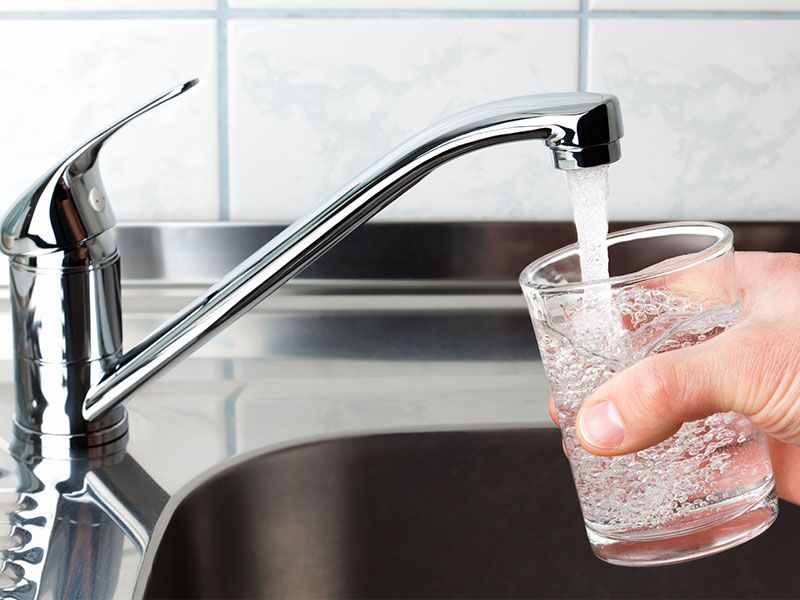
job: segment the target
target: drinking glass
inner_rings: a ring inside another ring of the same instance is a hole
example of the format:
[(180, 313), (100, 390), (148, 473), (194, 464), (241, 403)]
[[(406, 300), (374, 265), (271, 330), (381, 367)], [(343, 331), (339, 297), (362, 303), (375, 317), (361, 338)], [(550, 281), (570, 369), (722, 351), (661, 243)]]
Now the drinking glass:
[(587, 534), (594, 553), (603, 560), (620, 565), (641, 566), (675, 563), (713, 554), (747, 541), (767, 529), (777, 516), (778, 508), (769, 456), (763, 434), (744, 416), (728, 412), (685, 424), (675, 435), (654, 447), (618, 457), (600, 457), (587, 452), (576, 439), (575, 422), (580, 405), (598, 386), (623, 369), (651, 355), (687, 347), (710, 340), (736, 324), (741, 307), (734, 266), (733, 234), (726, 226), (707, 222), (679, 222), (630, 229), (608, 235), (610, 279), (582, 282), (578, 244), (562, 248), (530, 264), (519, 279), (527, 301), (581, 505)]

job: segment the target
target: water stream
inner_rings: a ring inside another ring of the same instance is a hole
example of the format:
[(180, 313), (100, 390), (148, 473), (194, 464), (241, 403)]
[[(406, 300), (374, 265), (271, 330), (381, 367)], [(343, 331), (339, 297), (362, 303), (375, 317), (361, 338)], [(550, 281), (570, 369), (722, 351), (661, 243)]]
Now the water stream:
[[(581, 272), (581, 281), (595, 281), (608, 279), (609, 275), (607, 238), (608, 232), (608, 202), (609, 190), (607, 165), (567, 171), (566, 176), (572, 204), (578, 240)], [(579, 327), (587, 336), (599, 329), (607, 329), (612, 322), (611, 314), (612, 302), (610, 285), (604, 284), (588, 288), (584, 293)]]

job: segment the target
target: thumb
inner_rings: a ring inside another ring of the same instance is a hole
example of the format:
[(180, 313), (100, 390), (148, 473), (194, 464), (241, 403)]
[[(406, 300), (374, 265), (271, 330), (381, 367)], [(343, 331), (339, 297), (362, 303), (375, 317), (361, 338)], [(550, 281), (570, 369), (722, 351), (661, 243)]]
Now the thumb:
[(800, 441), (798, 431), (800, 403), (791, 393), (792, 386), (785, 385), (788, 363), (775, 358), (776, 339), (759, 337), (754, 344), (751, 336), (738, 336), (730, 331), (706, 343), (649, 357), (621, 372), (602, 385), (585, 401), (578, 414), (576, 428), (579, 441), (588, 451), (601, 455), (627, 454), (653, 445), (673, 435), (684, 422), (696, 420), (720, 412), (733, 411), (745, 414), (756, 424), (785, 441)]

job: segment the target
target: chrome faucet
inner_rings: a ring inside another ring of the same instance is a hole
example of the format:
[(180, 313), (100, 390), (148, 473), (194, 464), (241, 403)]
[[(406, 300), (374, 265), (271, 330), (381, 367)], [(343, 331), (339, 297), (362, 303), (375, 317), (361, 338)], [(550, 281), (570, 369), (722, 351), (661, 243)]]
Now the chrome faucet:
[(16, 396), (15, 438), (20, 448), (46, 456), (92, 455), (110, 447), (124, 445), (127, 430), (126, 413), (121, 403), (147, 382), (241, 316), (440, 165), (466, 153), (497, 144), (541, 138), (551, 151), (556, 169), (570, 170), (612, 163), (620, 158), (619, 140), (623, 133), (618, 100), (610, 94), (572, 93), (525, 96), (482, 105), (449, 118), (422, 131), (356, 177), (269, 242), (134, 348), (123, 354), (120, 293), (120, 259), (114, 233), (115, 219), (100, 176), (98, 157), (104, 143), (123, 126), (153, 108), (184, 93), (198, 82), (193, 79), (144, 105), (82, 145), (27, 190), (6, 215), (2, 227), (2, 251), (9, 256), (11, 300), (14, 324)]

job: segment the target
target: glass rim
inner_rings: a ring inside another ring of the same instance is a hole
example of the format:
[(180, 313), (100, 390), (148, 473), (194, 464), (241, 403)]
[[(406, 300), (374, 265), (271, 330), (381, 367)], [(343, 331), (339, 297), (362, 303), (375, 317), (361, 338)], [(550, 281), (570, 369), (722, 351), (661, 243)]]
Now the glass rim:
[[(553, 251), (529, 264), (522, 272), (519, 278), (520, 285), (525, 289), (541, 292), (551, 291), (572, 292), (603, 285), (614, 287), (635, 284), (680, 272), (699, 264), (726, 254), (733, 247), (733, 233), (729, 227), (719, 223), (708, 221), (677, 221), (640, 226), (611, 233), (606, 237), (609, 247), (612, 240), (620, 242), (619, 238), (631, 237), (647, 231), (665, 231), (664, 235), (679, 235), (670, 231), (674, 230), (687, 229), (686, 235), (711, 235), (718, 238), (705, 249), (684, 255), (680, 259), (658, 267), (658, 263), (634, 272), (602, 279), (583, 281), (555, 283), (556, 282), (536, 283), (530, 280), (531, 276), (545, 267), (567, 257), (578, 253), (578, 243), (576, 242)], [(704, 234), (697, 230), (705, 230)]]

